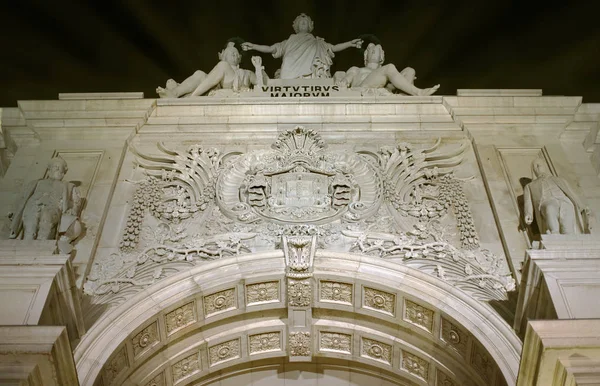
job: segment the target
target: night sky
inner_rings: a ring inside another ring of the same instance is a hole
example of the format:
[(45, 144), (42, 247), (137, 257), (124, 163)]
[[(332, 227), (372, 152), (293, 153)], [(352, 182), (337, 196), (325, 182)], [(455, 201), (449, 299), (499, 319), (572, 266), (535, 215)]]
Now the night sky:
[[(386, 54), (386, 63), (393, 63), (400, 69), (409, 65), (418, 71), (416, 85), (421, 88), (440, 83), (439, 95), (455, 95), (458, 88), (542, 88), (545, 95), (582, 95), (585, 102), (600, 102), (600, 2), (596, 0), (578, 2), (546, 1), (543, 6), (523, 5), (521, 1), (393, 1), (372, 0), (354, 1), (305, 0), (255, 1), (251, 0), (141, 1), (130, 0), (66, 1), (39, 1), (16, 0), (3, 4), (1, 11), (3, 32), (0, 53), (1, 107), (16, 106), (16, 100), (57, 99), (59, 92), (90, 92), (143, 91), (146, 97), (156, 97), (155, 88), (170, 78), (180, 81), (198, 69), (208, 72), (218, 62), (217, 55), (230, 37), (240, 37), (253, 43), (270, 45), (285, 39), (293, 32), (291, 23), (301, 11), (312, 17), (315, 24), (314, 34), (334, 44), (353, 39), (362, 34), (374, 34), (380, 39)], [(357, 49), (352, 48), (337, 54), (331, 72), (362, 64), (362, 57)], [(267, 71), (271, 77), (281, 61), (261, 53)], [(252, 69), (249, 55), (242, 61), (242, 67)]]

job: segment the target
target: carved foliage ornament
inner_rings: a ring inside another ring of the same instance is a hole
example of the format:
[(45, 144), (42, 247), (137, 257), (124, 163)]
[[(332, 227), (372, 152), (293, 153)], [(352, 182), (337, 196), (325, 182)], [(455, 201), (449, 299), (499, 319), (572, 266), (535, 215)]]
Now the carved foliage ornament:
[(433, 320), (434, 312), (431, 310), (409, 300), (405, 300), (405, 320), (406, 320), (425, 329), (427, 331), (431, 333), (433, 330)]
[(247, 305), (251, 305), (267, 303), (279, 301), (279, 281), (270, 281), (268, 282), (258, 283), (246, 285), (246, 301)]
[(200, 371), (200, 362), (198, 353), (195, 353), (175, 363), (172, 367), (173, 381), (175, 383), (182, 379), (186, 378)]
[(341, 352), (351, 354), (352, 336), (348, 334), (328, 332), (321, 332), (319, 345), (321, 350), (324, 351)]
[(195, 309), (195, 303), (193, 302), (184, 305), (166, 314), (165, 318), (166, 324), (167, 334), (173, 333), (180, 329), (196, 322)]
[(387, 344), (370, 339), (366, 338), (363, 338), (362, 341), (361, 356), (376, 360), (381, 361), (388, 364), (392, 364), (392, 346)]
[(236, 296), (236, 292), (234, 288), (222, 291), (204, 297), (204, 312), (206, 317), (210, 316), (214, 314), (233, 309), (237, 308)]
[[(148, 178), (139, 182), (125, 228), (120, 253), (97, 259), (84, 286), (85, 293), (105, 297), (107, 302), (116, 301), (174, 273), (209, 260), (253, 252), (264, 247), (278, 246), (282, 234), (289, 237), (281, 243), (286, 254), (287, 277), (310, 277), (314, 248), (340, 244), (354, 252), (388, 258), (438, 277), (481, 300), (504, 300), (515, 284), (502, 259), (481, 248), (463, 186), (465, 181), (453, 175), (469, 143), (463, 140), (458, 146), (440, 147), (441, 140), (431, 147), (418, 149), (407, 143), (385, 146), (376, 151), (367, 150), (355, 152), (329, 150), (317, 132), (299, 126), (280, 134), (270, 150), (222, 153), (216, 149), (193, 145), (185, 151), (172, 150), (159, 143), (160, 155), (144, 155), (135, 149), (140, 167), (146, 171)], [(459, 234), (460, 249), (446, 239), (448, 222), (455, 220)], [(146, 213), (152, 213), (151, 226), (142, 224)], [(290, 237), (319, 235), (308, 244), (304, 239)], [(376, 225), (384, 217), (390, 219), (388, 226)], [(189, 229), (200, 229), (202, 234), (188, 235)], [(292, 226), (307, 232), (293, 231)], [(252, 239), (251, 247), (244, 243)]]
[(105, 367), (103, 379), (105, 385), (111, 385), (116, 378), (128, 367), (128, 359), (125, 345), (123, 346), (108, 363), (106, 367)]
[(296, 279), (288, 278), (287, 294), (288, 302), (289, 307), (310, 307), (312, 298), (312, 285), (310, 279)]
[(289, 356), (311, 356), (311, 336), (310, 332), (302, 331), (296, 332), (289, 332)]
[(395, 294), (389, 293), (371, 288), (364, 287), (364, 307), (394, 316), (395, 314)]
[(235, 339), (210, 347), (209, 348), (209, 358), (211, 366), (219, 363), (238, 358), (241, 356), (240, 339)]
[(348, 304), (352, 305), (353, 289), (352, 284), (338, 282), (326, 281), (320, 281), (320, 301), (334, 302), (339, 303)]
[(407, 371), (411, 374), (416, 376), (426, 381), (427, 381), (429, 372), (429, 363), (425, 360), (417, 356), (406, 351), (402, 350), (402, 360), (401, 365), (403, 369)]
[(159, 336), (157, 322), (154, 322), (134, 336), (132, 340), (132, 344), (135, 358), (136, 357), (150, 349), (153, 345), (159, 341)]
[(164, 386), (166, 385), (164, 372), (162, 372), (156, 376), (149, 382), (144, 386)]
[(271, 332), (267, 333), (252, 335), (249, 336), (249, 345), (250, 355), (255, 354), (267, 352), (277, 351), (281, 350), (281, 332)]

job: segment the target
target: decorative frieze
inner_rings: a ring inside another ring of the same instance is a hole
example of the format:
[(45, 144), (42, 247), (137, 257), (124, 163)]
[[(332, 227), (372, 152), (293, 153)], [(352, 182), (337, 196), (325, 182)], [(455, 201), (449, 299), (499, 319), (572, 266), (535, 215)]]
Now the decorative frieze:
[(232, 340), (213, 346), (209, 347), (208, 351), (210, 366), (213, 366), (219, 363), (242, 357), (241, 356), (241, 349), (240, 338)]
[(361, 356), (382, 362), (391, 365), (392, 363), (392, 346), (378, 341), (363, 337), (361, 344)]
[(460, 354), (465, 359), (467, 355), (468, 345), (468, 333), (458, 327), (447, 319), (442, 316), (441, 325), (441, 339)]
[(280, 288), (279, 281), (271, 281), (267, 282), (257, 283), (246, 285), (246, 303), (248, 306), (252, 305), (276, 302), (280, 301)]
[(149, 382), (144, 386), (165, 386), (166, 384), (164, 372), (162, 372), (156, 376)]
[(352, 284), (330, 281), (320, 281), (320, 294), (319, 299), (320, 301), (340, 303), (345, 304), (352, 305), (353, 301), (353, 288)]
[(235, 288), (229, 289), (205, 296), (203, 301), (205, 317), (208, 317), (214, 314), (237, 308), (236, 296), (236, 292)]
[(151, 324), (145, 328), (133, 337), (132, 342), (134, 357), (136, 357), (150, 349), (155, 344), (160, 341), (158, 330), (158, 326), (156, 321)]
[(311, 305), (312, 293), (312, 288), (311, 279), (296, 279), (288, 278), (287, 293), (288, 302), (288, 306), (293, 307), (308, 307)]
[(175, 363), (172, 367), (173, 383), (176, 383), (183, 379), (188, 377), (200, 371), (200, 361), (198, 352), (191, 355)]
[(433, 320), (434, 312), (431, 310), (407, 299), (406, 298), (405, 305), (404, 320), (420, 327), (431, 333), (432, 333), (433, 329)]
[(250, 355), (254, 354), (258, 354), (267, 352), (280, 351), (281, 349), (281, 332), (270, 332), (266, 333), (251, 335), (249, 337), (249, 349)]
[(320, 334), (319, 346), (321, 351), (325, 351), (338, 352), (350, 354), (352, 353), (352, 335), (343, 333), (325, 332), (322, 331)]
[(104, 385), (111, 386), (113, 382), (128, 366), (128, 360), (126, 348), (127, 347), (123, 346), (117, 352), (108, 363), (105, 367), (104, 372), (103, 379)]
[(395, 294), (390, 293), (383, 291), (367, 287), (363, 287), (363, 307), (370, 309), (393, 316), (395, 315), (395, 308), (396, 298)]
[(290, 332), (288, 345), (289, 349), (289, 357), (298, 356), (311, 356), (311, 336), (310, 332), (304, 331), (298, 331), (296, 332)]
[(196, 322), (197, 320), (195, 313), (195, 302), (190, 302), (166, 314), (165, 318), (167, 333), (169, 335), (183, 328)]
[(429, 370), (429, 362), (413, 354), (406, 351), (402, 350), (401, 368), (405, 370), (411, 374), (422, 379), (426, 382), (428, 380)]

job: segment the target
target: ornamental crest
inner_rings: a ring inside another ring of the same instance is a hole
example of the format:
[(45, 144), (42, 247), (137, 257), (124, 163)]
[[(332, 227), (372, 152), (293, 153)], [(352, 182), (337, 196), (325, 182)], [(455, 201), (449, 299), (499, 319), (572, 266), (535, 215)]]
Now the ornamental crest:
[(222, 192), (218, 199), (219, 206), (228, 217), (245, 222), (254, 222), (262, 219), (282, 223), (328, 223), (343, 216), (346, 220), (357, 221), (367, 213), (375, 211), (381, 202), (381, 189), (368, 188), (382, 185), (379, 175), (368, 162), (356, 155), (328, 152), (325, 144), (316, 131), (299, 126), (280, 134), (271, 151), (253, 152), (240, 157), (221, 178), (218, 183), (217, 191)]

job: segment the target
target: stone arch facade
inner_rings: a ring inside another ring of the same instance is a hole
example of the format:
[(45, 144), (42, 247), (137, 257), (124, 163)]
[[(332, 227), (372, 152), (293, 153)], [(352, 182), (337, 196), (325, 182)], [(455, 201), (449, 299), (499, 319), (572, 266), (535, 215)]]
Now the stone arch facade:
[[(486, 304), (475, 300), (461, 291), (436, 278), (411, 268), (368, 256), (322, 251), (317, 251), (314, 257), (313, 276), (307, 279), (310, 283), (308, 313), (295, 313), (289, 310), (298, 290), (286, 283), (286, 266), (283, 251), (267, 252), (209, 262), (167, 278), (141, 292), (102, 317), (87, 333), (73, 352), (81, 385), (176, 385), (201, 384), (234, 374), (246, 363), (260, 361), (269, 366), (293, 362), (308, 353), (309, 363), (334, 364), (337, 359), (354, 367), (406, 385), (492, 385), (515, 384), (522, 343), (508, 325)], [(306, 322), (307, 333), (294, 333), (295, 324)]]

